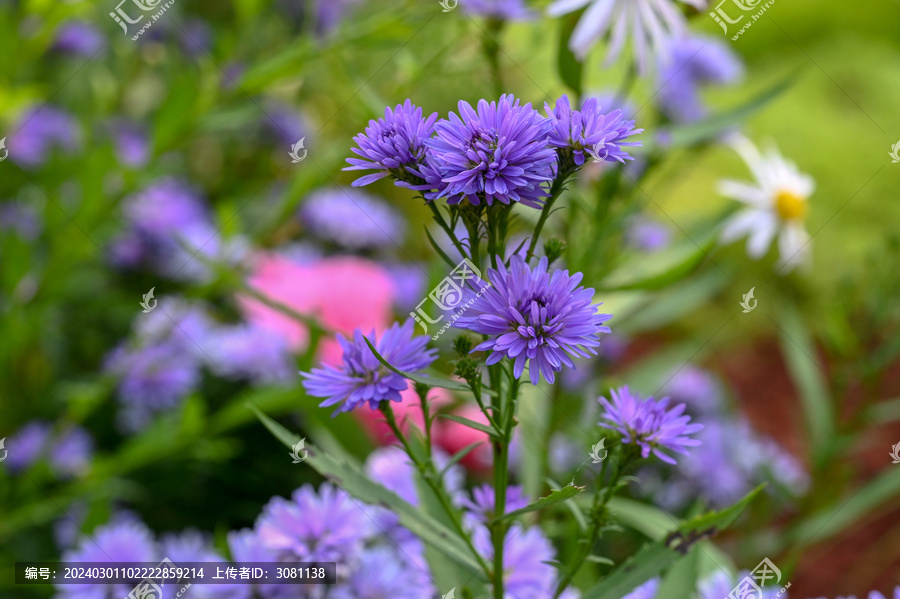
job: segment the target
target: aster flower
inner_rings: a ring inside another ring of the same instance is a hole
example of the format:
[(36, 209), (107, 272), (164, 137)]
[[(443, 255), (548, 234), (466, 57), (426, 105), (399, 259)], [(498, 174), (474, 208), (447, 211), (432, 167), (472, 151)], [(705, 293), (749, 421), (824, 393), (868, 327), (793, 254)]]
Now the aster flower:
[(77, 426), (73, 426), (63, 433), (51, 446), (49, 450), (49, 461), (56, 472), (65, 477), (74, 476), (81, 474), (86, 471), (89, 466), (93, 453), (93, 439), (85, 429)]
[(662, 389), (665, 395), (669, 396), (674, 402), (685, 403), (690, 411), (695, 414), (710, 414), (718, 412), (721, 407), (721, 392), (711, 373), (701, 368), (690, 364), (681, 368), (669, 377)]
[(632, 394), (626, 386), (616, 390), (611, 390), (612, 402), (603, 397), (597, 398), (605, 410), (600, 426), (617, 432), (622, 435), (622, 441), (626, 444), (637, 444), (641, 449), (642, 458), (647, 458), (652, 453), (665, 462), (675, 464), (675, 460), (664, 452), (663, 449), (682, 454), (688, 454), (686, 448), (701, 445), (700, 441), (690, 438), (691, 435), (703, 429), (703, 425), (690, 423), (690, 416), (684, 415), (685, 405), (680, 403), (669, 410), (669, 397), (657, 400), (651, 397), (644, 399)]
[[(673, 0), (555, 0), (547, 12), (552, 16), (558, 16), (577, 11), (587, 6), (569, 40), (569, 48), (580, 60), (584, 60), (591, 48), (603, 38), (609, 37), (609, 41), (605, 66), (610, 66), (620, 54), (630, 31), (634, 50), (634, 59), (641, 74), (646, 73), (651, 63), (648, 51), (660, 60), (665, 60), (672, 40), (682, 35), (686, 28), (680, 5)], [(704, 0), (681, 0), (699, 9), (705, 6)]]
[(69, 21), (60, 26), (52, 48), (55, 51), (67, 54), (91, 57), (105, 48), (106, 40), (96, 27), (83, 21)]
[(637, 249), (650, 252), (666, 248), (669, 244), (671, 239), (671, 229), (663, 223), (641, 216), (637, 216), (628, 222), (625, 234), (625, 243), (628, 245)]
[[(382, 365), (366, 343), (362, 332), (357, 328), (351, 341), (338, 333), (337, 338), (343, 350), (343, 360), (340, 366), (323, 365), (309, 373), (301, 373), (305, 379), (303, 385), (309, 394), (327, 399), (318, 405), (325, 407), (341, 404), (333, 415), (351, 410), (367, 402), (372, 410), (377, 409), (380, 401), (385, 400), (401, 402), (400, 392), (407, 388), (407, 380)], [(373, 329), (368, 338), (386, 361), (399, 370), (413, 373), (428, 367), (437, 358), (435, 349), (426, 349), (429, 338), (424, 336), (413, 337), (413, 321), (409, 320), (401, 326), (397, 322), (378, 339)]]
[(19, 472), (27, 469), (42, 457), (46, 450), (51, 434), (50, 424), (41, 420), (33, 420), (26, 424), (7, 440), (5, 448), (7, 452), (5, 464), (13, 472)]
[(672, 59), (660, 66), (656, 79), (659, 90), (657, 98), (662, 109), (671, 120), (678, 122), (692, 122), (706, 117), (707, 111), (699, 95), (700, 86), (707, 83), (722, 84), (735, 82), (742, 76), (743, 66), (736, 54), (724, 43), (716, 39), (703, 36), (688, 36), (674, 41), (672, 48)]
[[(719, 571), (700, 582), (698, 586), (699, 599), (720, 599), (727, 598), (736, 585), (745, 577), (749, 575), (749, 572), (740, 572), (733, 578), (721, 571)], [(780, 588), (774, 587), (769, 587), (762, 589), (761, 599), (775, 599), (779, 596)], [(787, 595), (782, 593), (781, 599), (786, 599)]]
[(490, 19), (494, 19), (506, 21), (525, 21), (535, 19), (535, 15), (522, 0), (461, 0), (460, 5), (466, 13)]
[(548, 273), (548, 261), (544, 256), (533, 271), (521, 257), (513, 255), (509, 269), (502, 264), (496, 269), (489, 269), (488, 274), (491, 285), (453, 325), (485, 335), (489, 338), (472, 351), (492, 351), (485, 362), (489, 365), (495, 364), (505, 357), (514, 360), (514, 377), (519, 378), (528, 364), (532, 384), (538, 384), (542, 375), (548, 382), (553, 383), (556, 375), (564, 366), (574, 367), (570, 356), (586, 357), (597, 352), (594, 348), (600, 345), (597, 334), (610, 332), (609, 327), (601, 325), (612, 315), (597, 313), (598, 304), (592, 304), (594, 290), (578, 286), (582, 278), (581, 272), (571, 275), (565, 270)]
[(327, 188), (315, 191), (306, 200), (300, 208), (299, 217), (311, 234), (321, 239), (352, 250), (385, 247), (402, 243), (404, 235), (404, 221), (394, 209), (382, 200), (360, 190), (344, 188)]
[(388, 106), (385, 110), (384, 118), (370, 120), (365, 132), (353, 137), (358, 147), (351, 150), (362, 158), (348, 158), (347, 162), (352, 165), (342, 170), (375, 170), (375, 173), (363, 176), (352, 183), (354, 187), (363, 186), (390, 175), (395, 179), (395, 184), (402, 187), (410, 187), (421, 184), (422, 175), (416, 170), (424, 161), (426, 151), (425, 142), (433, 133), (437, 112), (424, 119), (422, 109), (414, 105), (407, 99), (404, 104), (397, 105), (393, 110)]
[(67, 112), (48, 106), (29, 110), (22, 115), (18, 129), (10, 136), (8, 144), (10, 158), (19, 164), (31, 167), (43, 164), (52, 148), (59, 147), (69, 153), (73, 152), (79, 147), (77, 122)]
[(724, 196), (748, 205), (725, 223), (721, 237), (723, 243), (729, 243), (744, 235), (748, 235), (747, 252), (752, 258), (759, 259), (765, 254), (777, 234), (778, 240), (780, 267), (789, 270), (809, 260), (810, 238), (803, 225), (808, 208), (807, 200), (814, 190), (815, 182), (810, 176), (800, 172), (794, 163), (788, 161), (773, 147), (763, 154), (746, 138), (739, 136), (734, 140), (734, 147), (748, 165), (756, 180), (750, 183), (731, 180), (721, 180), (718, 191)]
[(234, 379), (245, 379), (257, 384), (267, 384), (287, 381), (295, 375), (296, 369), (292, 362), (286, 339), (277, 333), (255, 325), (238, 325), (230, 327), (223, 327), (212, 333), (205, 343), (205, 352), (212, 367), (224, 375)]
[(256, 524), (256, 529), (261, 546), (274, 555), (278, 561), (326, 561), (345, 562), (352, 558), (362, 549), (364, 540), (370, 535), (371, 522), (355, 502), (342, 490), (323, 482), (318, 491), (308, 483), (293, 492), (290, 501), (276, 496), (265, 507)]
[(552, 125), (549, 140), (550, 145), (559, 149), (560, 170), (564, 173), (571, 172), (585, 163), (586, 153), (609, 162), (617, 161), (621, 163), (633, 159), (623, 148), (627, 146), (639, 146), (641, 142), (628, 142), (624, 140), (633, 135), (641, 133), (644, 129), (634, 129), (635, 121), (622, 119), (622, 111), (616, 109), (604, 115), (596, 98), (592, 97), (586, 100), (580, 110), (572, 110), (567, 95), (563, 95), (557, 101), (553, 109), (545, 102), (545, 110)]
[(145, 131), (135, 123), (119, 120), (112, 123), (112, 133), (117, 157), (121, 164), (132, 167), (143, 166), (149, 161), (151, 148)]
[(388, 547), (375, 547), (364, 551), (359, 557), (360, 565), (352, 570), (346, 580), (337, 584), (328, 595), (334, 599), (380, 599), (389, 597), (393, 599), (430, 599), (435, 596), (435, 590), (427, 571), (410, 562), (402, 552)]
[[(478, 521), (483, 522), (493, 518), (496, 507), (494, 489), (489, 483), (472, 489), (472, 499), (464, 498), (462, 504)], [(507, 488), (505, 507), (505, 514), (527, 506), (529, 502), (527, 496), (524, 495), (522, 487), (517, 485), (512, 485)]]
[(473, 205), (517, 202), (540, 209), (547, 194), (544, 183), (553, 180), (556, 154), (546, 143), (550, 132), (550, 120), (541, 116), (530, 104), (521, 105), (513, 95), (505, 94), (496, 102), (478, 101), (477, 111), (467, 102), (459, 101), (459, 116), (451, 112), (448, 120), (439, 121), (436, 126), (437, 137), (424, 141), (429, 148), (428, 163), (440, 177), (443, 188), (435, 194), (425, 195), (431, 199), (446, 197), (449, 205), (458, 204), (466, 200)]

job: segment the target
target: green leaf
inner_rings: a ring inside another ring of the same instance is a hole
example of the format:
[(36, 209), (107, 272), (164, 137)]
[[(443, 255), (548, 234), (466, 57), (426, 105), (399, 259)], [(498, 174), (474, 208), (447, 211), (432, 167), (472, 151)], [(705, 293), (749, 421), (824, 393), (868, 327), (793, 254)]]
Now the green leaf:
[(658, 540), (662, 539), (673, 529), (678, 525), (674, 517), (651, 505), (622, 497), (614, 497), (608, 502), (608, 507), (611, 513), (616, 520), (644, 534), (651, 539)]
[(421, 383), (430, 387), (437, 387), (459, 391), (469, 391), (468, 386), (463, 383), (433, 376), (424, 376), (416, 374), (404, 372), (394, 367), (381, 356), (368, 338), (364, 337), (367, 344), (377, 359), (390, 370), (402, 376), (415, 382)]
[(542, 497), (535, 502), (524, 507), (510, 512), (495, 520), (500, 521), (513, 519), (523, 514), (543, 509), (548, 507), (568, 500), (576, 496), (582, 492), (585, 487), (579, 487), (572, 484), (566, 486), (552, 491), (549, 495)]
[(662, 579), (656, 595), (668, 599), (692, 599), (697, 584), (700, 547), (695, 545), (689, 551), (687, 557), (678, 561), (673, 565)]
[(687, 554), (699, 542), (716, 534), (731, 525), (762, 489), (765, 485), (760, 485), (735, 504), (726, 509), (707, 513), (682, 524), (664, 539), (647, 544), (634, 555), (623, 563), (599, 583), (582, 594), (582, 599), (619, 599), (651, 578), (659, 575)]
[(485, 441), (477, 441), (468, 445), (453, 455), (444, 466), (441, 472), (442, 476), (455, 464), (462, 460), (467, 455), (477, 447), (485, 443)]
[(498, 437), (499, 433), (491, 427), (466, 418), (451, 414), (439, 414), (439, 417), (448, 420), (456, 422), (473, 429), (486, 433), (492, 438)]
[(825, 379), (819, 364), (813, 337), (803, 322), (800, 314), (795, 306), (789, 305), (779, 311), (778, 324), (782, 352), (793, 382), (799, 393), (809, 437), (813, 464), (822, 465), (833, 451), (832, 442), (835, 429), (834, 416)]
[[(324, 453), (315, 445), (307, 444), (307, 458), (305, 462), (342, 489), (354, 497), (368, 504), (386, 507), (398, 516), (401, 524), (419, 537), (422, 541), (438, 550), (457, 563), (473, 571), (480, 570), (480, 566), (471, 553), (463, 540), (452, 531), (429, 515), (417, 509), (394, 493), (369, 479), (359, 468), (346, 460)], [(289, 448), (301, 439), (267, 416), (254, 405), (248, 404), (266, 428), (279, 440)]]
[(559, 34), (557, 53), (557, 69), (561, 79), (574, 93), (579, 98), (582, 94), (582, 82), (583, 66), (571, 51), (568, 46), (572, 33), (581, 15), (579, 12), (560, 19)]

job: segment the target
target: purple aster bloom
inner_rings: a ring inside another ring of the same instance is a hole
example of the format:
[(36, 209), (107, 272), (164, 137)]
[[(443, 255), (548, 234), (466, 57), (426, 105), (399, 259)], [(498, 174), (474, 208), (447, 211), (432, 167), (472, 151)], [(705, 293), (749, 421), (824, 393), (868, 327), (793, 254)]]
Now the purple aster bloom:
[(81, 535), (81, 528), (84, 524), (88, 513), (88, 505), (80, 501), (75, 501), (66, 510), (64, 514), (54, 522), (53, 527), (54, 539), (59, 550), (67, 550), (73, 548)]
[(635, 121), (623, 119), (621, 110), (603, 113), (597, 99), (592, 97), (587, 99), (579, 110), (572, 110), (567, 95), (563, 95), (557, 101), (553, 110), (545, 102), (545, 110), (552, 124), (549, 140), (550, 145), (559, 149), (560, 170), (564, 173), (570, 173), (585, 163), (587, 157), (597, 161), (622, 162), (633, 159), (623, 148), (627, 146), (640, 146), (642, 142), (631, 142), (625, 141), (628, 137), (641, 133), (643, 129), (634, 129)]
[(291, 501), (275, 496), (265, 507), (257, 522), (256, 528), (261, 545), (274, 555), (278, 561), (334, 561), (342, 563), (354, 558), (362, 548), (365, 540), (370, 534), (371, 522), (360, 507), (344, 491), (324, 482), (317, 493), (311, 485), (307, 484), (293, 492)]
[(78, 426), (74, 426), (63, 433), (52, 445), (49, 450), (49, 460), (55, 471), (66, 477), (80, 475), (88, 469), (93, 453), (93, 440), (86, 430)]
[(10, 201), (0, 202), (0, 231), (14, 231), (23, 239), (29, 241), (34, 241), (40, 233), (41, 229), (41, 222), (39, 218), (37, 210), (34, 206), (22, 203)]
[[(621, 599), (655, 599), (660, 582), (660, 578), (651, 578), (639, 586)], [(721, 599), (727, 598), (727, 591), (726, 594)]]
[(642, 216), (637, 216), (628, 222), (625, 234), (625, 243), (631, 247), (641, 250), (650, 252), (666, 248), (669, 244), (671, 239), (671, 229), (662, 223)]
[(332, 599), (380, 599), (389, 597), (393, 599), (431, 599), (436, 594), (428, 572), (408, 560), (402, 552), (386, 547), (376, 547), (367, 550), (359, 557), (360, 565), (352, 569), (346, 580), (334, 587), (329, 594)]
[(7, 452), (5, 463), (11, 472), (19, 472), (29, 468), (42, 457), (46, 449), (51, 433), (51, 427), (46, 421), (34, 420), (25, 425), (6, 441), (5, 448)]
[(399, 311), (406, 312), (414, 309), (421, 300), (425, 294), (425, 286), (427, 282), (427, 268), (419, 263), (382, 263), (393, 284), (394, 290), (394, 301)]
[(116, 152), (118, 158), (121, 164), (133, 167), (145, 166), (150, 157), (150, 145), (145, 132), (134, 123), (120, 121), (113, 124), (113, 134)]
[(398, 186), (418, 189), (425, 177), (417, 170), (424, 163), (426, 152), (425, 141), (433, 135), (437, 112), (424, 119), (422, 108), (414, 106), (408, 98), (404, 104), (397, 105), (393, 110), (389, 107), (385, 108), (384, 118), (370, 120), (365, 132), (355, 136), (354, 140), (358, 147), (351, 150), (362, 158), (349, 158), (345, 161), (352, 165), (342, 170), (374, 170), (377, 172), (360, 177), (351, 184), (355, 187), (364, 186), (390, 175)]
[(699, 446), (701, 442), (689, 436), (703, 429), (703, 425), (690, 423), (690, 416), (684, 415), (685, 405), (679, 404), (670, 409), (668, 396), (656, 401), (652, 396), (643, 400), (632, 394), (627, 387), (611, 390), (612, 402), (603, 397), (597, 398), (606, 411), (599, 426), (616, 431), (622, 435), (623, 442), (627, 444), (637, 444), (641, 449), (642, 458), (648, 458), (651, 452), (665, 462), (675, 464), (675, 460), (662, 451), (663, 449), (687, 455), (686, 447)]
[[(232, 561), (236, 563), (263, 562), (276, 562), (275, 556), (264, 547), (257, 532), (251, 529), (242, 529), (244, 530), (228, 532), (227, 541)], [(264, 585), (236, 584), (225, 587), (230, 591), (225, 594), (226, 599), (249, 599), (253, 597), (260, 596), (266, 599), (289, 599), (290, 593), (290, 587), (272, 584)], [(258, 590), (258, 595), (254, 595), (254, 589)], [(221, 589), (217, 586), (212, 588)]]
[[(335, 367), (327, 364), (308, 373), (300, 373), (305, 379), (302, 384), (310, 395), (327, 399), (319, 404), (322, 408), (342, 403), (333, 415), (351, 410), (367, 402), (372, 410), (378, 409), (379, 401), (386, 400), (401, 402), (400, 392), (407, 388), (407, 380), (381, 364), (367, 345), (361, 331), (357, 328), (351, 341), (338, 333), (337, 339), (343, 350), (343, 360), (341, 366)], [(373, 329), (368, 337), (380, 355), (398, 370), (414, 373), (428, 367), (436, 358), (436, 350), (426, 348), (429, 338), (424, 336), (413, 337), (413, 321), (409, 320), (401, 326), (397, 323), (383, 333), (379, 341)]]
[[(472, 489), (472, 499), (464, 498), (461, 504), (468, 510), (481, 522), (486, 522), (494, 517), (496, 507), (494, 489), (489, 483)], [(529, 503), (528, 498), (524, 495), (522, 487), (517, 485), (507, 487), (505, 507), (505, 514), (526, 507)]]
[(97, 28), (83, 21), (70, 21), (61, 25), (57, 32), (57, 36), (52, 49), (61, 53), (92, 57), (106, 47), (106, 41)]
[(601, 325), (612, 315), (597, 313), (598, 304), (591, 304), (595, 290), (578, 286), (582, 278), (581, 272), (571, 276), (567, 270), (557, 270), (549, 274), (547, 257), (543, 257), (533, 271), (520, 256), (513, 256), (508, 270), (502, 263), (498, 269), (489, 269), (488, 274), (491, 285), (453, 325), (486, 335), (488, 339), (476, 347), (472, 352), (492, 350), (486, 361), (488, 365), (496, 364), (504, 357), (515, 360), (514, 376), (519, 379), (528, 363), (531, 382), (537, 385), (542, 375), (550, 383), (554, 383), (554, 373), (561, 371), (563, 366), (574, 367), (570, 356), (586, 357), (597, 352), (594, 348), (600, 345), (597, 334), (610, 332), (609, 327)]
[(205, 353), (212, 367), (228, 377), (239, 379), (246, 379), (258, 384), (284, 382), (295, 376), (296, 369), (292, 362), (290, 352), (283, 336), (257, 326), (249, 325), (240, 325), (232, 327), (226, 327), (214, 332), (204, 344)]
[(15, 132), (10, 137), (8, 144), (10, 158), (16, 162), (25, 166), (40, 166), (46, 159), (48, 154), (53, 147), (59, 147), (70, 153), (75, 151), (79, 147), (78, 136), (78, 128), (75, 121), (69, 114), (49, 106), (43, 106), (26, 112), (20, 119), (20, 124)]
[[(63, 554), (62, 561), (69, 562), (108, 562), (112, 563), (135, 562), (159, 562), (158, 552), (151, 533), (142, 523), (126, 518), (97, 528), (91, 537), (83, 540), (76, 549)], [(120, 599), (127, 596), (135, 584), (89, 584), (67, 585), (56, 585), (56, 598), (61, 599)]]
[(383, 247), (402, 244), (404, 234), (404, 221), (392, 207), (382, 200), (363, 191), (350, 188), (327, 188), (314, 191), (300, 208), (299, 217), (309, 231), (318, 238), (352, 250)]
[(700, 86), (707, 83), (724, 84), (737, 81), (743, 73), (742, 63), (728, 45), (712, 38), (699, 36), (690, 36), (675, 40), (671, 46), (672, 59), (660, 68), (657, 75), (658, 95), (660, 106), (669, 118), (677, 122), (692, 122), (706, 117), (707, 111), (699, 95)]
[(437, 137), (424, 142), (430, 149), (428, 156), (429, 165), (439, 174), (444, 187), (435, 194), (427, 194), (430, 200), (446, 196), (448, 204), (458, 204), (467, 199), (472, 205), (518, 202), (539, 209), (548, 194), (544, 184), (553, 179), (556, 162), (556, 152), (546, 144), (552, 123), (533, 109), (530, 103), (523, 105), (512, 95), (506, 93), (496, 102), (478, 101), (477, 111), (467, 102), (460, 101), (458, 105), (460, 117), (451, 111), (448, 120), (441, 120), (435, 126)]
[(470, 14), (492, 19), (511, 21), (525, 21), (534, 19), (535, 15), (522, 0), (461, 0), (460, 5), (464, 11)]
[(685, 403), (692, 413), (715, 413), (721, 409), (721, 393), (710, 372), (693, 365), (686, 365), (673, 374), (662, 388), (662, 392), (676, 402)]

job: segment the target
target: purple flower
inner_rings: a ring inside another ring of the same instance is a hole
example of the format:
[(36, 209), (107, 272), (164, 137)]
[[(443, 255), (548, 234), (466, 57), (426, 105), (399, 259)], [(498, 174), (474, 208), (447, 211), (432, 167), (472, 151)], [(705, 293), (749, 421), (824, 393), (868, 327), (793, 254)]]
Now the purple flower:
[(47, 422), (40, 420), (33, 420), (26, 424), (7, 440), (5, 447), (7, 453), (5, 463), (11, 472), (19, 472), (29, 468), (42, 457), (46, 449), (51, 433), (51, 427)]
[(341, 582), (330, 591), (329, 597), (336, 599), (380, 599), (389, 597), (393, 599), (430, 599), (435, 596), (435, 591), (428, 572), (409, 560), (402, 552), (388, 547), (376, 547), (364, 551), (359, 557), (360, 564), (351, 571), (346, 581)]
[(675, 122), (690, 122), (700, 120), (706, 116), (707, 111), (699, 95), (699, 89), (702, 84), (709, 83), (723, 84), (737, 81), (742, 75), (743, 67), (739, 59), (727, 45), (713, 38), (698, 36), (691, 36), (675, 40), (672, 45), (672, 59), (660, 67), (657, 77), (657, 84), (659, 88), (658, 98), (661, 109)]
[(640, 146), (641, 142), (624, 142), (628, 137), (641, 133), (643, 129), (634, 129), (635, 121), (623, 119), (621, 109), (604, 114), (596, 98), (592, 97), (585, 101), (580, 110), (572, 110), (567, 95), (563, 95), (557, 101), (555, 107), (551, 110), (549, 105), (545, 103), (545, 110), (552, 124), (549, 140), (550, 145), (560, 150), (560, 168), (563, 173), (570, 173), (585, 163), (586, 153), (596, 161), (623, 162), (634, 159), (623, 148), (627, 146)]
[(417, 304), (421, 301), (424, 294), (427, 281), (427, 268), (419, 263), (398, 263), (390, 262), (382, 264), (391, 280), (394, 288), (394, 301), (399, 311), (406, 312), (414, 309)]
[(505, 94), (496, 102), (478, 101), (476, 111), (468, 102), (460, 101), (458, 105), (460, 116), (451, 112), (448, 120), (441, 120), (436, 125), (437, 138), (427, 139), (425, 143), (431, 150), (428, 154), (429, 166), (439, 175), (443, 188), (434, 194), (425, 194), (430, 200), (446, 196), (448, 204), (458, 204), (467, 199), (472, 205), (519, 202), (534, 208), (541, 208), (544, 199), (548, 194), (543, 183), (553, 180), (557, 154), (547, 144), (551, 123), (528, 104), (522, 105), (513, 95)]
[(370, 532), (371, 522), (357, 504), (343, 491), (325, 482), (317, 492), (309, 483), (294, 491), (291, 501), (275, 496), (265, 507), (257, 522), (256, 528), (261, 545), (280, 561), (333, 561), (344, 563), (358, 554)]
[(69, 114), (49, 106), (43, 106), (28, 111), (22, 116), (16, 132), (11, 135), (8, 144), (10, 157), (16, 162), (25, 166), (39, 166), (45, 161), (50, 150), (54, 147), (59, 147), (70, 153), (75, 151), (79, 146), (77, 124)]
[[(113, 563), (134, 562), (159, 562), (159, 556), (150, 531), (141, 523), (130, 518), (126, 518), (98, 528), (94, 532), (92, 536), (83, 540), (75, 550), (64, 553), (61, 561), (70, 562), (109, 562)], [(127, 596), (135, 584), (89, 584), (74, 584), (56, 585), (56, 597), (60, 599), (119, 599)]]
[(246, 379), (258, 384), (281, 382), (288, 380), (295, 375), (296, 369), (292, 362), (291, 356), (285, 340), (282, 336), (263, 328), (250, 325), (239, 325), (232, 327), (226, 327), (212, 333), (204, 345), (211, 366), (227, 376), (237, 379)]
[[(380, 401), (385, 400), (401, 402), (400, 392), (408, 388), (406, 379), (383, 366), (367, 345), (361, 331), (357, 328), (351, 341), (338, 333), (337, 338), (343, 350), (343, 360), (340, 366), (323, 365), (309, 373), (300, 373), (305, 379), (303, 385), (309, 394), (326, 399), (319, 406), (326, 407), (341, 403), (334, 415), (351, 410), (367, 402), (372, 410), (377, 409)], [(368, 337), (379, 353), (386, 361), (399, 370), (413, 373), (428, 367), (436, 358), (436, 350), (426, 348), (429, 338), (423, 336), (413, 337), (413, 320), (401, 325), (396, 323), (378, 339), (373, 329)]]
[(61, 26), (57, 32), (57, 36), (52, 49), (59, 52), (83, 56), (92, 57), (106, 47), (106, 40), (94, 26), (82, 21), (69, 21)]
[(342, 170), (375, 170), (375, 173), (363, 176), (352, 183), (354, 187), (363, 186), (390, 175), (398, 186), (409, 187), (421, 184), (423, 176), (416, 170), (424, 161), (426, 152), (425, 141), (433, 135), (437, 112), (424, 119), (422, 109), (414, 105), (407, 99), (404, 104), (398, 105), (393, 109), (387, 107), (383, 118), (370, 120), (365, 132), (353, 137), (358, 147), (351, 150), (362, 158), (348, 158), (347, 162), (352, 165)]
[(49, 460), (54, 469), (64, 477), (79, 475), (86, 471), (89, 466), (93, 451), (93, 440), (85, 429), (75, 426), (63, 433), (51, 446), (49, 452)]
[(622, 441), (627, 444), (637, 444), (641, 449), (641, 457), (648, 458), (651, 452), (665, 462), (675, 464), (675, 460), (662, 451), (663, 449), (687, 455), (686, 447), (699, 446), (701, 442), (688, 436), (703, 429), (703, 425), (690, 423), (691, 417), (684, 415), (685, 404), (679, 404), (668, 410), (669, 397), (657, 400), (651, 397), (643, 400), (629, 391), (628, 387), (611, 390), (612, 402), (603, 397), (597, 399), (605, 409), (604, 420), (599, 423), (601, 427), (617, 431), (622, 437)]
[[(257, 532), (251, 529), (242, 529), (244, 530), (228, 532), (227, 541), (233, 563), (262, 562), (272, 562), (276, 561), (272, 553), (264, 547)], [(254, 596), (254, 589), (258, 589), (258, 595), (267, 599), (288, 599), (290, 594), (289, 586), (272, 584), (254, 585), (242, 583), (227, 586), (226, 599), (250, 599)], [(212, 588), (219, 590), (224, 587), (217, 586)]]
[(113, 134), (116, 152), (118, 158), (121, 164), (133, 167), (143, 166), (149, 161), (151, 148), (145, 132), (136, 124), (120, 120), (113, 125)]
[(301, 114), (291, 107), (280, 103), (273, 102), (267, 105), (266, 114), (263, 118), (263, 124), (276, 139), (283, 145), (292, 146), (302, 138), (306, 137), (309, 127)]
[(650, 252), (663, 249), (669, 245), (671, 238), (671, 229), (662, 223), (642, 216), (637, 216), (628, 222), (625, 234), (625, 243), (631, 247), (641, 250)]
[(34, 241), (40, 233), (42, 226), (37, 210), (34, 206), (24, 203), (9, 201), (0, 202), (0, 231), (14, 231), (23, 239), (29, 241)]
[[(494, 489), (489, 483), (472, 489), (472, 499), (464, 498), (461, 504), (468, 510), (481, 522), (486, 522), (494, 517), (496, 507)], [(524, 495), (522, 487), (517, 485), (507, 487), (505, 506), (505, 514), (527, 506), (529, 502), (527, 496)]]
[(492, 19), (511, 21), (523, 21), (535, 19), (535, 14), (528, 8), (522, 0), (461, 0), (460, 5), (466, 13)]
[(687, 365), (675, 372), (661, 390), (675, 402), (685, 403), (692, 413), (698, 414), (703, 413), (715, 413), (721, 409), (721, 393), (712, 376), (708, 371), (692, 365)]
[(319, 238), (353, 250), (383, 247), (402, 244), (404, 235), (404, 221), (392, 207), (378, 198), (360, 190), (345, 188), (327, 188), (318, 190), (310, 195), (300, 208), (299, 216), (309, 232)]
[[(660, 582), (660, 578), (651, 578), (639, 586), (621, 599), (655, 599)], [(723, 597), (727, 597), (727, 593), (730, 592), (730, 588)]]
[(600, 345), (597, 334), (610, 332), (609, 327), (601, 325), (612, 316), (597, 313), (598, 304), (592, 304), (594, 290), (579, 286), (582, 274), (569, 275), (568, 270), (548, 272), (548, 261), (544, 256), (533, 272), (520, 256), (513, 256), (508, 270), (503, 264), (487, 272), (492, 286), (482, 291), (468, 310), (455, 322), (454, 326), (487, 335), (488, 339), (476, 347), (473, 351), (492, 351), (485, 362), (489, 365), (495, 364), (505, 357), (515, 360), (514, 375), (519, 379), (528, 363), (531, 382), (537, 385), (542, 374), (550, 384), (554, 382), (554, 373), (561, 371), (563, 366), (574, 367), (570, 356), (586, 356), (596, 353), (595, 347)]
[[(720, 599), (727, 598), (736, 585), (746, 576), (749, 576), (749, 572), (739, 572), (734, 578), (721, 571), (719, 571), (699, 583), (698, 590), (700, 599)], [(776, 599), (780, 592), (779, 587), (768, 587), (763, 589), (761, 595), (756, 595), (763, 599)], [(780, 595), (781, 599), (786, 599), (787, 595)]]

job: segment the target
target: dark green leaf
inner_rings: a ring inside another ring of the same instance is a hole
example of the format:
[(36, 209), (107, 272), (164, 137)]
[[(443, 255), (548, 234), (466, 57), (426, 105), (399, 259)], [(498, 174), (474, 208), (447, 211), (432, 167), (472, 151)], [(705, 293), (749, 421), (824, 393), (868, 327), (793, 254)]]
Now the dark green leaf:
[(451, 414), (440, 414), (438, 417), (456, 422), (468, 427), (488, 434), (491, 438), (496, 438), (499, 433), (489, 426), (477, 422), (466, 418)]
[(574, 497), (583, 491), (585, 487), (579, 487), (572, 484), (570, 484), (560, 489), (553, 490), (549, 495), (542, 497), (535, 502), (526, 506), (503, 515), (498, 521), (513, 519), (523, 514), (543, 509), (550, 506), (566, 501)]
[(561, 79), (574, 93), (579, 98), (582, 94), (582, 80), (583, 66), (571, 51), (568, 46), (572, 33), (581, 15), (580, 12), (560, 18), (559, 29), (559, 36), (557, 52), (557, 68)]

